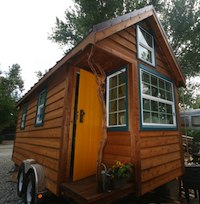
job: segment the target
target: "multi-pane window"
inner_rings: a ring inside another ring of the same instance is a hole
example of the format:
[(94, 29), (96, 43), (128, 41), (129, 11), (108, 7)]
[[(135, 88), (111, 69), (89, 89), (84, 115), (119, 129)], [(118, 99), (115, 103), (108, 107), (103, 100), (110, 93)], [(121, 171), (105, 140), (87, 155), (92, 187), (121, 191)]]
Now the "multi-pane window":
[(40, 94), (38, 100), (37, 110), (36, 115), (35, 125), (38, 126), (43, 125), (44, 119), (45, 106), (47, 91), (45, 88)]
[(173, 83), (161, 77), (159, 77), (145, 70), (141, 69), (140, 70), (140, 75), (141, 83), (140, 81), (141, 91), (141, 103), (142, 123), (143, 127), (148, 126), (155, 126), (174, 127), (176, 126), (175, 107), (173, 89)]
[(137, 42), (138, 54), (138, 58), (146, 62), (147, 63), (152, 65), (155, 66), (155, 57), (154, 40), (152, 35), (151, 35), (142, 28), (139, 26), (137, 26)]
[(26, 105), (25, 103), (22, 109), (21, 122), (20, 127), (21, 129), (25, 129), (26, 119), (28, 107), (28, 106), (27, 102)]
[(121, 70), (107, 77), (107, 125), (109, 127), (123, 127), (127, 126), (127, 84), (126, 69), (121, 69)]

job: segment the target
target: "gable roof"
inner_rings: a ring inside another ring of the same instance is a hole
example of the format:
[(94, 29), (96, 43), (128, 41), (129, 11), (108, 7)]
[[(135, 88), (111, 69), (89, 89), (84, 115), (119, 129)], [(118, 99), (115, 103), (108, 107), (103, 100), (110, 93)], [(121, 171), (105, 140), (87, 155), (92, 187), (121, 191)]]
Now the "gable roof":
[(132, 12), (98, 24), (94, 25), (90, 33), (57, 63), (54, 67), (49, 70), (49, 72), (44, 75), (42, 79), (41, 79), (25, 94), (23, 98), (18, 101), (17, 106), (25, 99), (35, 90), (48, 78), (63, 65), (69, 61), (73, 57), (79, 53), (84, 51), (84, 50), (88, 45), (93, 44), (93, 45), (102, 40), (110, 36), (115, 33), (127, 28), (148, 18), (152, 18), (152, 21), (157, 31), (156, 33), (161, 41), (164, 48), (165, 53), (168, 59), (168, 62), (172, 68), (175, 74), (180, 86), (185, 86), (185, 78), (182, 72), (171, 47), (168, 41), (165, 33), (153, 7), (150, 5)]

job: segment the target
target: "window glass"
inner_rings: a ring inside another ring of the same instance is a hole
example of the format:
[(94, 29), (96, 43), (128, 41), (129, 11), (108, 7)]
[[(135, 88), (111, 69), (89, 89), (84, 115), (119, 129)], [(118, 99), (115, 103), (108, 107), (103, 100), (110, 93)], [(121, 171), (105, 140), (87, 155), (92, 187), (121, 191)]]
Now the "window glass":
[(126, 82), (127, 84), (126, 77), (126, 69), (123, 69), (107, 77), (107, 113), (108, 121), (107, 123), (108, 127), (123, 127), (127, 125), (127, 99), (126, 90), (127, 89)]
[(176, 124), (175, 111), (175, 107), (173, 95), (173, 84), (170, 82), (152, 73), (142, 69), (140, 69), (141, 80), (140, 85), (141, 83), (141, 95), (142, 123), (143, 126), (164, 126), (168, 127), (175, 126)]
[(148, 46), (152, 47), (152, 36), (142, 29), (139, 29), (139, 33), (141, 42), (145, 45)]
[(151, 63), (152, 63), (152, 55), (151, 51), (146, 48), (145, 48), (142, 46), (140, 46), (139, 51), (139, 57), (145, 61), (147, 61)]
[(25, 103), (22, 109), (21, 123), (20, 126), (21, 129), (25, 129), (26, 119), (28, 107), (28, 106), (27, 102), (26, 105)]
[(149, 33), (139, 26), (137, 26), (137, 41), (138, 53), (138, 57), (142, 60), (154, 66), (155, 64), (155, 58), (154, 41), (153, 36), (149, 34)]
[(38, 100), (37, 111), (36, 115), (36, 119), (35, 123), (37, 127), (38, 126), (43, 125), (44, 119), (45, 106), (47, 91), (45, 88), (40, 94)]

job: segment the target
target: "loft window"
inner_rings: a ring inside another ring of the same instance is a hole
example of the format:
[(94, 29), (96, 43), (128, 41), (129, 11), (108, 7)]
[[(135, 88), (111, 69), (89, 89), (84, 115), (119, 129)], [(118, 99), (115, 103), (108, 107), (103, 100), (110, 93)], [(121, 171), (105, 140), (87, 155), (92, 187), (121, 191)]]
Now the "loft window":
[(137, 52), (138, 58), (147, 63), (151, 65), (155, 66), (155, 56), (154, 41), (153, 36), (146, 31), (142, 28), (139, 26), (137, 26)]
[(107, 77), (107, 126), (109, 128), (121, 128), (123, 129), (127, 127), (127, 81), (127, 77), (126, 68), (124, 68), (119, 71), (112, 74)]
[(35, 122), (35, 126), (42, 126), (44, 122), (45, 105), (46, 101), (47, 89), (44, 89), (44, 91), (43, 89), (39, 95), (37, 107), (36, 117)]
[(28, 107), (28, 106), (27, 102), (26, 105), (25, 103), (22, 109), (21, 122), (20, 127), (21, 129), (25, 129), (26, 119)]
[(166, 79), (143, 69), (140, 69), (140, 80), (141, 108), (141, 113), (142, 127), (144, 128), (148, 127), (167, 128), (175, 128), (176, 126), (176, 122), (175, 103), (174, 98), (173, 83)]

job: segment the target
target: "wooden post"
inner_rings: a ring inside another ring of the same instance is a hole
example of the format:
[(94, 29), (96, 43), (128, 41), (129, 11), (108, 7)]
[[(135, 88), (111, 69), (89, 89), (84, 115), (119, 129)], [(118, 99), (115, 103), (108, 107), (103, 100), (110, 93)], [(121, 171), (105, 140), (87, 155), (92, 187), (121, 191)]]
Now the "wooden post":
[(101, 177), (102, 164), (103, 154), (107, 139), (107, 127), (106, 123), (107, 119), (106, 112), (106, 107), (104, 95), (105, 95), (105, 84), (106, 76), (104, 70), (96, 63), (95, 63), (93, 58), (92, 58), (94, 54), (94, 46), (92, 46), (91, 51), (88, 58), (88, 63), (90, 68), (94, 74), (96, 78), (96, 81), (98, 85), (98, 94), (99, 100), (101, 104), (102, 110), (102, 137), (99, 145), (97, 163), (97, 176), (96, 174), (97, 182), (97, 192), (99, 193), (103, 191), (102, 186), (102, 175)]

